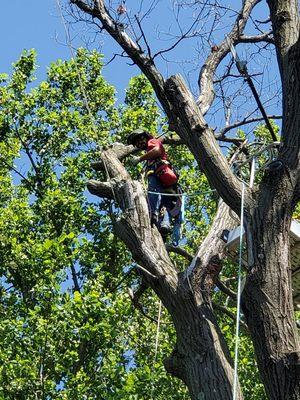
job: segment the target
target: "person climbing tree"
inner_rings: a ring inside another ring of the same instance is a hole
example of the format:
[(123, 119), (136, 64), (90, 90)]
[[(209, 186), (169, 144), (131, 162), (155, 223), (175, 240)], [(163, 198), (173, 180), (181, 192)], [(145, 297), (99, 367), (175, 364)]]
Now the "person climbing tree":
[(161, 140), (154, 138), (146, 129), (141, 128), (133, 131), (127, 138), (127, 143), (133, 145), (141, 150), (145, 150), (147, 152), (139, 157), (134, 157), (132, 160), (132, 164), (137, 165), (139, 162), (146, 161), (146, 166), (145, 170), (148, 181), (148, 196), (150, 212), (151, 224), (157, 226), (159, 230), (166, 230), (166, 226), (161, 225), (160, 212), (164, 204), (163, 203), (161, 193), (167, 190), (173, 190), (176, 194), (178, 177), (174, 171), (172, 166), (168, 160), (167, 154)]

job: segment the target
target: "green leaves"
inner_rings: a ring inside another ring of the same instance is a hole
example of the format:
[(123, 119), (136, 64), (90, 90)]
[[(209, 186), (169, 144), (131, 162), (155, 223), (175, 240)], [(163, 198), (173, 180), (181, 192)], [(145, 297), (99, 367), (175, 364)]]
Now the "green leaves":
[[(0, 398), (32, 400), (38, 398), (65, 399), (91, 399), (120, 400), (149, 399), (150, 392), (158, 400), (189, 399), (185, 386), (166, 375), (162, 360), (172, 352), (175, 341), (175, 333), (167, 313), (163, 309), (158, 351), (155, 356), (156, 324), (145, 318), (131, 306), (127, 288), (137, 288), (140, 277), (135, 273), (129, 253), (122, 243), (115, 237), (105, 201), (92, 197), (86, 190), (86, 180), (97, 177), (89, 164), (97, 159), (96, 146), (106, 145), (114, 141), (123, 141), (131, 130), (143, 126), (152, 133), (167, 131), (165, 120), (158, 109), (151, 85), (143, 75), (131, 79), (127, 90), (125, 104), (116, 108), (115, 90), (101, 75), (102, 55), (79, 48), (75, 60), (55, 62), (49, 66), (47, 79), (31, 89), (27, 86), (34, 79), (35, 51), (25, 52), (17, 62), (11, 77), (0, 75), (0, 156), (0, 355)], [(193, 254), (199, 241), (204, 237), (215, 212), (215, 201), (205, 177), (200, 173), (190, 152), (184, 146), (168, 149), (171, 158), (178, 169), (183, 190), (191, 195), (187, 198), (184, 232), (186, 249)], [(242, 375), (250, 396), (261, 392), (252, 389), (255, 378), (252, 350), (248, 351), (246, 338), (242, 362)], [(153, 318), (157, 318), (157, 298), (150, 290), (141, 300), (145, 311)], [(222, 316), (223, 332), (232, 341), (232, 324)], [(185, 266), (180, 257), (173, 256), (181, 269)], [(132, 172), (138, 176), (135, 168)]]

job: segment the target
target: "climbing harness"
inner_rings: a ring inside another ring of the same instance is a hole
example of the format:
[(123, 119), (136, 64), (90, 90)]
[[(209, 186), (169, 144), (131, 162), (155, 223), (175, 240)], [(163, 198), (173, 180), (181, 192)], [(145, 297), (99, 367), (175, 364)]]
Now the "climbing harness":
[(154, 160), (149, 163), (150, 162), (147, 163), (146, 168), (146, 174), (147, 176), (152, 175), (152, 174), (156, 176), (162, 185), (163, 187), (168, 188), (174, 185), (178, 182), (178, 175), (175, 171), (171, 163), (167, 160), (160, 159), (158, 160)]
[(276, 142), (277, 138), (273, 128), (265, 111), (258, 94), (254, 84), (248, 72), (247, 67), (247, 63), (245, 60), (241, 60), (239, 57), (229, 36), (226, 36), (226, 40), (229, 47), (235, 63), (238, 70), (241, 75), (242, 75), (249, 86), (255, 99), (259, 109), (263, 117), (267, 127), (271, 135), (273, 141)]

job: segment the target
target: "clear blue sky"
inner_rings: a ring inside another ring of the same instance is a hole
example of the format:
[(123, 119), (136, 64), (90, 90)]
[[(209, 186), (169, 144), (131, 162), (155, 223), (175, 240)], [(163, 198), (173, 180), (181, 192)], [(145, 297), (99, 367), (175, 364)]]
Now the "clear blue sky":
[(45, 66), (57, 58), (64, 58), (68, 57), (68, 52), (66, 48), (58, 43), (55, 37), (57, 33), (62, 41), (63, 37), (63, 31), (54, 0), (10, 0), (1, 5), (0, 30), (1, 39), (0, 46), (0, 72), (9, 72), (11, 68), (11, 64), (18, 58), (23, 49), (35, 48), (38, 53), (39, 64), (45, 72)]
[[(65, 33), (57, 6), (57, 0), (5, 0), (1, 6), (0, 29), (1, 40), (0, 45), (0, 72), (10, 72), (12, 63), (19, 57), (23, 49), (35, 48), (38, 55), (38, 63), (40, 67), (37, 72), (38, 81), (46, 76), (46, 69), (49, 63), (59, 58), (68, 60), (71, 56), (70, 50), (66, 45)], [(188, 40), (182, 42), (178, 48), (171, 54), (167, 54), (168, 62), (161, 59), (156, 59), (161, 70), (167, 76), (176, 72), (182, 72), (187, 80), (191, 76), (191, 83), (193, 90), (198, 93), (197, 82), (199, 67), (206, 57), (210, 49), (209, 47), (200, 50)], [(177, 27), (172, 18), (170, 6), (171, 1), (161, 0), (151, 15), (151, 21), (147, 18), (142, 22), (147, 36), (153, 45), (154, 53), (159, 49), (169, 47), (174, 40), (169, 34)], [(95, 36), (95, 28), (83, 23), (77, 23), (70, 26), (74, 46), (86, 46), (88, 41), (88, 48), (95, 48), (104, 53), (108, 60), (114, 52), (121, 52), (111, 39), (99, 35), (94, 42), (92, 40)], [(118, 58), (112, 63), (103, 69), (103, 73), (106, 79), (116, 87), (118, 100), (122, 102), (124, 98), (124, 91), (131, 76), (138, 74), (139, 70), (134, 66), (129, 66), (124, 58)], [(249, 69), (252, 73), (264, 71), (267, 80), (276, 81), (273, 77), (276, 63), (268, 62), (265, 67), (265, 53), (261, 52), (259, 58), (257, 54), (253, 59), (246, 53), (249, 63)], [(212, 31), (212, 43), (223, 39), (229, 28), (227, 21), (230, 25), (236, 16), (232, 14), (228, 20), (224, 20), (224, 29)], [(261, 97), (271, 98), (267, 105), (269, 113), (276, 113), (276, 96), (271, 96), (272, 91), (266, 84), (266, 89), (261, 92)], [(222, 121), (222, 104), (215, 118), (210, 123), (217, 125)], [(181, 20), (190, 23), (191, 19), (190, 10), (182, 11)], [(257, 14), (263, 19), (267, 10), (265, 3), (257, 10)], [(249, 109), (248, 99), (241, 109), (244, 116)], [(245, 51), (246, 46), (241, 46), (239, 49), (241, 57)], [(192, 76), (185, 74), (184, 68), (192, 72)], [(158, 43), (156, 36), (161, 36), (162, 42)], [(237, 85), (242, 87), (242, 80), (238, 79)], [(242, 0), (235, 1), (228, 2), (235, 5)], [(70, 2), (64, 0), (59, 0), (65, 5)], [(241, 115), (232, 119), (241, 119)], [(137, 3), (127, 1), (133, 5)], [(182, 58), (182, 63), (177, 62)]]
[[(45, 78), (47, 66), (58, 58), (67, 59), (71, 58), (70, 49), (65, 45), (66, 41), (65, 33), (57, 6), (56, 0), (11, 0), (1, 3), (0, 29), (0, 72), (10, 73), (12, 63), (16, 61), (24, 49), (36, 48), (39, 68), (37, 72), (37, 76), (39, 80)], [(119, 90), (118, 96), (120, 100), (124, 97), (124, 90), (131, 75), (138, 73), (137, 68), (130, 67), (123, 63), (121, 73), (117, 61), (104, 68), (104, 74), (107, 80), (116, 86)], [(85, 44), (82, 38), (74, 42), (75, 46), (84, 46)], [(99, 38), (96, 42), (91, 44), (91, 48), (94, 47), (101, 50)], [(73, 27), (78, 33), (83, 27), (78, 24)], [(84, 36), (88, 37), (89, 33)], [(65, 0), (61, 0), (62, 4)]]

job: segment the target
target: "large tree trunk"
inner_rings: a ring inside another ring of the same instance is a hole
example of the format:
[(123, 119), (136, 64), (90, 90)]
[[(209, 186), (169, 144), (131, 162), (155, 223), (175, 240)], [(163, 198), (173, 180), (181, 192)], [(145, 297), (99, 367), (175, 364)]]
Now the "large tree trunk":
[(280, 173), (271, 173), (266, 178), (262, 186), (256, 206), (250, 212), (248, 216), (248, 242), (249, 260), (254, 260), (250, 266), (246, 284), (243, 294), (243, 307), (254, 345), (260, 372), (269, 398), (273, 400), (300, 400), (300, 385), (299, 344), (294, 320), (291, 284), (291, 275), (289, 255), (290, 251), (289, 235), (292, 211), (291, 193), (293, 192), (290, 179), (283, 169)]
[[(171, 314), (175, 325), (177, 340), (176, 347), (169, 359), (165, 360), (165, 366), (168, 371), (182, 380), (188, 387), (192, 400), (204, 399), (209, 400), (232, 400), (233, 374), (232, 362), (226, 344), (222, 338), (222, 334), (218, 328), (212, 310), (208, 304), (196, 304), (192, 295), (187, 292), (182, 292), (176, 299), (176, 305)], [(241, 391), (239, 391), (238, 399), (242, 399)]]
[[(246, 189), (245, 200), (249, 269), (243, 296), (243, 308), (253, 340), (262, 378), (270, 400), (299, 400), (299, 343), (293, 318), (289, 250), (289, 231), (294, 201), (300, 199), (299, 154), (299, 138), (300, 114), (299, 89), (300, 85), (299, 62), (300, 49), (299, 32), (300, 20), (297, 0), (268, 0), (283, 90), (283, 119), (280, 156), (284, 167), (278, 174), (270, 173), (266, 175), (259, 189)], [(223, 399), (229, 398), (232, 368), (227, 359), (227, 352), (212, 315), (210, 305), (202, 286), (212, 252), (210, 248), (203, 248), (205, 256), (201, 258), (202, 250), (198, 253), (199, 260), (195, 260), (191, 279), (195, 292), (186, 290), (186, 298), (181, 277), (176, 274), (155, 232), (150, 230), (149, 221), (132, 214), (129, 209), (119, 232), (123, 240), (149, 273), (156, 275), (156, 281), (147, 275), (149, 283), (162, 300), (172, 315), (178, 336), (177, 348), (170, 360), (170, 365), (179, 365), (177, 374), (186, 382), (194, 399), (204, 398)], [(203, 116), (213, 101), (213, 77), (218, 65), (230, 50), (226, 39), (212, 52), (200, 72), (200, 109), (182, 79), (177, 76), (169, 78), (166, 82), (155, 66), (153, 59), (145, 54), (126, 32), (121, 30), (109, 13), (103, 0), (97, 0), (92, 7), (84, 0), (70, 0), (82, 10), (99, 19), (103, 26), (148, 77), (172, 125), (194, 155), (209, 181), (228, 205), (238, 214), (241, 204), (241, 184), (233, 174), (215, 139), (213, 130), (209, 128)], [(229, 37), (237, 44), (251, 11), (260, 0), (245, 0)], [(216, 370), (224, 393), (211, 394), (214, 388), (205, 378)], [(136, 189), (123, 186), (119, 193), (128, 194)], [(149, 248), (146, 241), (147, 236), (157, 246)], [(102, 185), (102, 191), (111, 191), (110, 185)], [(137, 199), (129, 199), (128, 207)], [(144, 223), (139, 229), (137, 223)]]

